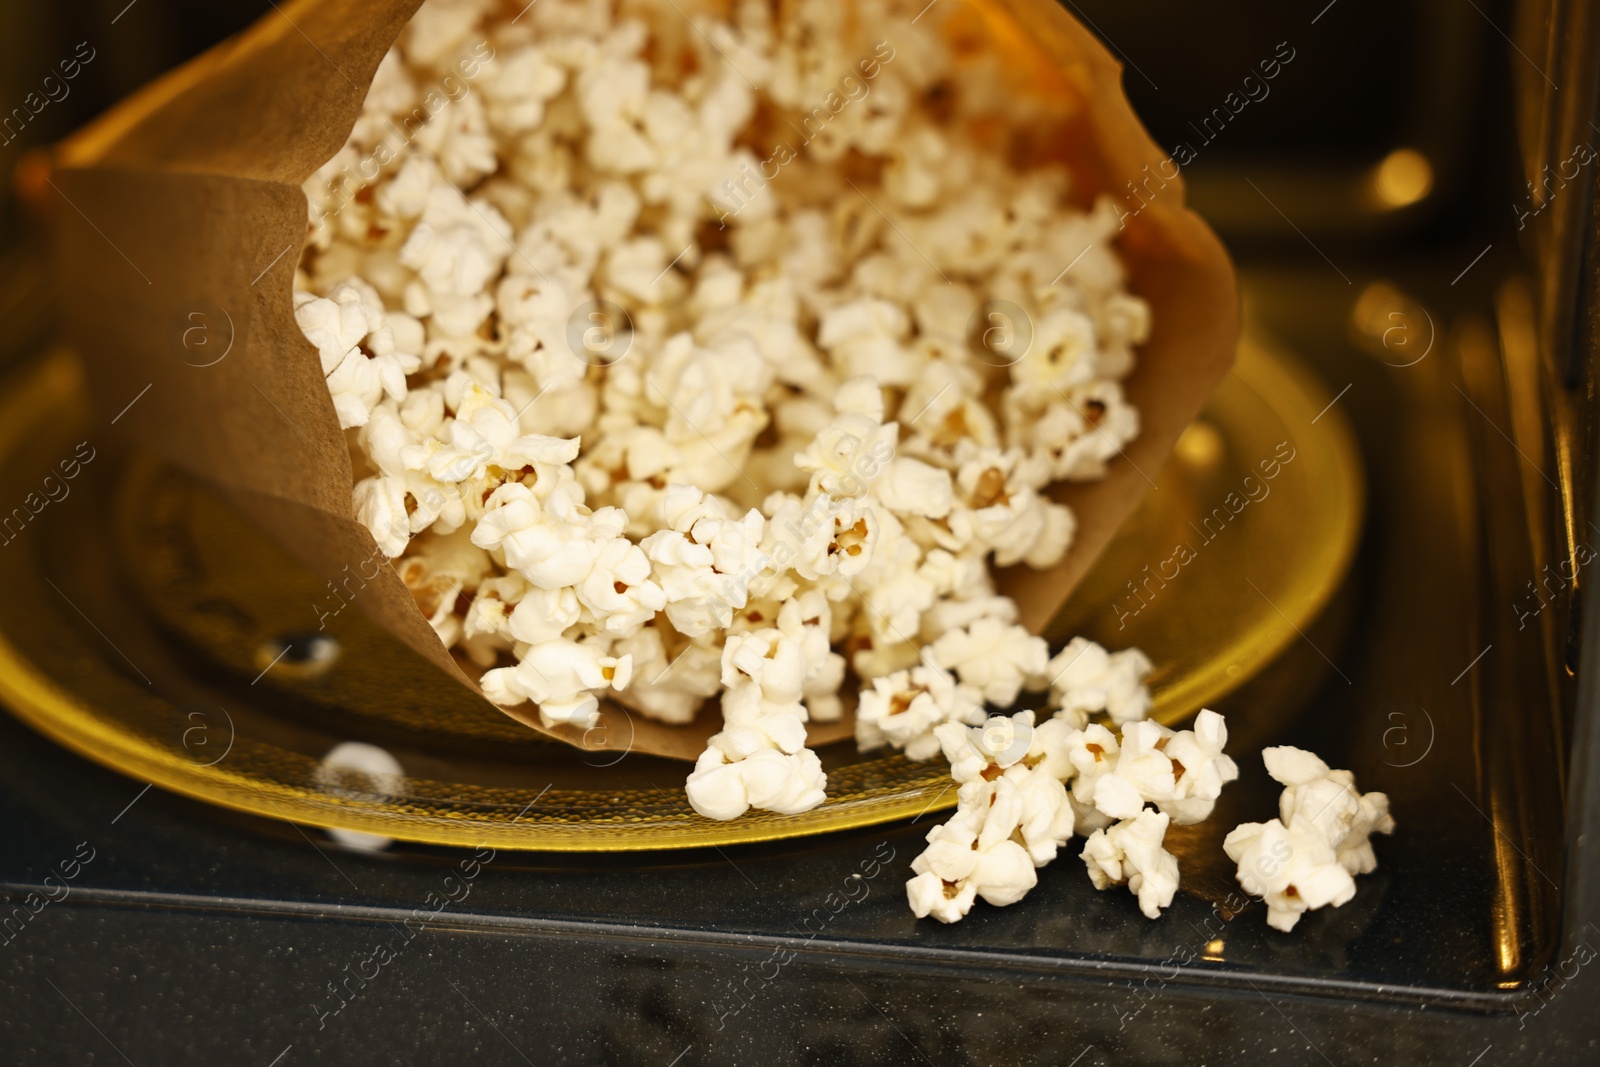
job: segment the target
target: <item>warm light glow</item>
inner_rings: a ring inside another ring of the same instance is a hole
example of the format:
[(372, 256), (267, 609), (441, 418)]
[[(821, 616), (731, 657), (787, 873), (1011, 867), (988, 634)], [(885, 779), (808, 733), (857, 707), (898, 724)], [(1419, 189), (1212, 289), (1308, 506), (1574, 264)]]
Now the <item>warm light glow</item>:
[(1205, 471), (1214, 468), (1222, 459), (1226, 450), (1226, 444), (1216, 428), (1204, 420), (1196, 420), (1184, 430), (1174, 448), (1175, 453), (1180, 460), (1196, 470)]
[(1223, 939), (1214, 939), (1205, 945), (1204, 956), (1207, 960), (1220, 962), (1223, 958), (1224, 944)]
[(1373, 176), (1373, 187), (1380, 201), (1387, 207), (1398, 208), (1418, 202), (1430, 194), (1433, 184), (1433, 172), (1430, 162), (1420, 153), (1408, 147), (1391, 152), (1377, 167)]
[(1377, 334), (1389, 325), (1387, 314), (1401, 306), (1402, 298), (1398, 290), (1390, 283), (1381, 279), (1368, 284), (1356, 299), (1352, 311), (1352, 325), (1360, 332)]

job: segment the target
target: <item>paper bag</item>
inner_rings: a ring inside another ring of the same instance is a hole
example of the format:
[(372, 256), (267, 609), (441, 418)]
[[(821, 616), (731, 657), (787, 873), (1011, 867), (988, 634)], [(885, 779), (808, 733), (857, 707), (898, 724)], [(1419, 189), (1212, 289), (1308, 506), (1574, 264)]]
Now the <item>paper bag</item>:
[[(63, 202), (56, 205), (55, 275), (67, 328), (86, 360), (96, 407), (147, 448), (213, 482), (310, 566), (335, 581), (375, 555), (374, 541), (352, 517), (352, 467), (315, 350), (298, 329), (292, 311), (291, 280), (307, 234), (307, 201), (300, 185), (344, 144), (381, 58), (419, 5), (420, 0), (304, 0), (278, 5), (251, 29), (155, 82), (59, 146), (49, 181)], [(1000, 576), (1001, 589), (1018, 600), (1024, 624), (1042, 630), (1147, 490), (1173, 444), (1231, 364), (1237, 332), (1235, 282), (1227, 255), (1209, 229), (1187, 209), (1176, 165), (1145, 134), (1120, 88), (1121, 68), (1098, 42), (1053, 0), (944, 0), (962, 8), (946, 32), (985, 34), (1007, 51), (1028, 92), (1048, 99), (1061, 121), (1040, 149), (1072, 166), (1074, 194), (1086, 202), (1102, 192), (1126, 207), (1117, 247), (1130, 271), (1130, 287), (1153, 307), (1154, 330), (1125, 389), (1142, 418), (1142, 431), (1099, 482), (1061, 487), (1056, 496), (1075, 509), (1080, 526), (1065, 562), (1050, 571), (1013, 570)], [(544, 730), (530, 705), (504, 710), (530, 727), (587, 748), (627, 747), (692, 760), (721, 721), (713, 706), (689, 726), (668, 726), (603, 702), (601, 728)], [(464, 685), (476, 686), (436, 636), (392, 567), (382, 566), (354, 600), (365, 612)], [(849, 721), (812, 725), (812, 744), (849, 736)]]

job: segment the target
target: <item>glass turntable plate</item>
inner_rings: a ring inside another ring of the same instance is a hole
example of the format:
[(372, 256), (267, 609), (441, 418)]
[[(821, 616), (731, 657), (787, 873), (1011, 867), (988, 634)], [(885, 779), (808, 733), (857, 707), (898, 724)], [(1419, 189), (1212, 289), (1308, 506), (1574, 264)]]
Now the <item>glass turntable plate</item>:
[[(693, 814), (681, 795), (688, 764), (623, 751), (585, 752), (537, 736), (468, 693), (353, 609), (326, 619), (325, 639), (315, 639), (328, 588), (201, 484), (134, 451), (84, 399), (78, 361), (61, 351), (12, 384), (0, 405), (0, 488), (6, 501), (26, 502), (30, 519), (0, 547), (0, 700), (36, 729), (93, 760), (161, 788), (265, 816), (428, 843), (565, 851), (687, 848), (794, 837), (911, 817), (955, 804), (943, 761), (920, 763), (839, 743), (822, 748), (830, 798), (814, 811), (789, 817), (760, 811), (723, 824)], [(1361, 523), (1363, 483), (1350, 431), (1332, 397), (1288, 356), (1246, 341), (1237, 364), (1154, 481), (1154, 489), (1050, 630), (1146, 650), (1157, 666), (1151, 680), (1157, 719), (1174, 723), (1239, 687), (1300, 637), (1327, 604), (1350, 562)], [(380, 794), (367, 782), (318, 774), (323, 754), (348, 739), (372, 742), (395, 754), (406, 775)], [(60, 463), (93, 453), (67, 481)]]

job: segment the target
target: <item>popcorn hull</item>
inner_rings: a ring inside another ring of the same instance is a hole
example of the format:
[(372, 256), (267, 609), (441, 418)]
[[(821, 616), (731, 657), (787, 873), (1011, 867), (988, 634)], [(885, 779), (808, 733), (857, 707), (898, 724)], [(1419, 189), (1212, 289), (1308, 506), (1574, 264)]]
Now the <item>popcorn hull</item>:
[[(240, 507), (330, 581), (356, 593), (352, 602), (464, 685), (474, 688), (352, 513), (350, 457), (314, 349), (294, 324), (292, 275), (306, 237), (305, 179), (337, 151), (353, 125), (379, 62), (418, 6), (417, 0), (377, 3), (323, 0), (276, 10), (244, 34), (162, 78), (60, 146), (51, 181), (68, 204), (57, 212), (55, 271), (69, 328), (91, 367), (89, 380), (98, 406), (144, 446), (226, 489)], [(1038, 137), (1038, 154), (1070, 165), (1076, 194), (1088, 201), (1101, 193), (1127, 205), (1118, 246), (1134, 291), (1153, 306), (1154, 330), (1126, 387), (1143, 429), (1103, 480), (1060, 491), (1080, 519), (1075, 546), (1058, 568), (1001, 575), (1000, 590), (1017, 599), (1025, 625), (1041, 633), (1141, 497), (1169, 449), (1232, 362), (1237, 330), (1235, 278), (1221, 243), (1185, 205), (1177, 166), (1144, 133), (1120, 89), (1120, 67), (1083, 27), (1050, 0), (970, 0), (947, 22), (952, 32), (982, 35), (1015, 56), (1019, 90), (1048, 102), (1057, 120)], [(713, 710), (684, 728), (635, 717), (621, 729), (622, 710), (604, 705), (599, 729), (544, 730), (530, 705), (507, 710), (520, 722), (584, 748), (629, 747), (692, 760), (719, 722)], [(848, 734), (848, 721), (811, 732), (813, 744)]]

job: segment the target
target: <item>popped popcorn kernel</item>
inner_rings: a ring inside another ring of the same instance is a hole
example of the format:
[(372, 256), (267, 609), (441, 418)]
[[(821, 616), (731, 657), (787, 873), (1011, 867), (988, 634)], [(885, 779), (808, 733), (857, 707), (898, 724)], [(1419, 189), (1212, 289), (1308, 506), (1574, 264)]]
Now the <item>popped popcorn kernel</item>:
[(1292, 929), (1304, 912), (1327, 906), (1340, 906), (1352, 899), (1356, 890), (1354, 875), (1369, 873), (1377, 867), (1369, 836), (1375, 832), (1392, 833), (1395, 827), (1385, 793), (1358, 793), (1351, 771), (1333, 769), (1311, 752), (1288, 746), (1266, 748), (1261, 755), (1270, 775), (1286, 787), (1280, 795), (1280, 818), (1264, 823), (1244, 823), (1229, 833), (1223, 847), (1238, 866), (1237, 879), (1247, 892), (1266, 900), (1269, 925), (1284, 932)]
[(1140, 909), (1147, 918), (1159, 918), (1162, 908), (1170, 905), (1178, 886), (1179, 874), (1177, 860), (1161, 846), (1170, 818), (1164, 813), (1142, 810), (1136, 815), (1122, 820), (1108, 828), (1094, 831), (1087, 840), (1081, 856), (1097, 889), (1106, 889), (1112, 885), (1125, 884), (1138, 898)]

